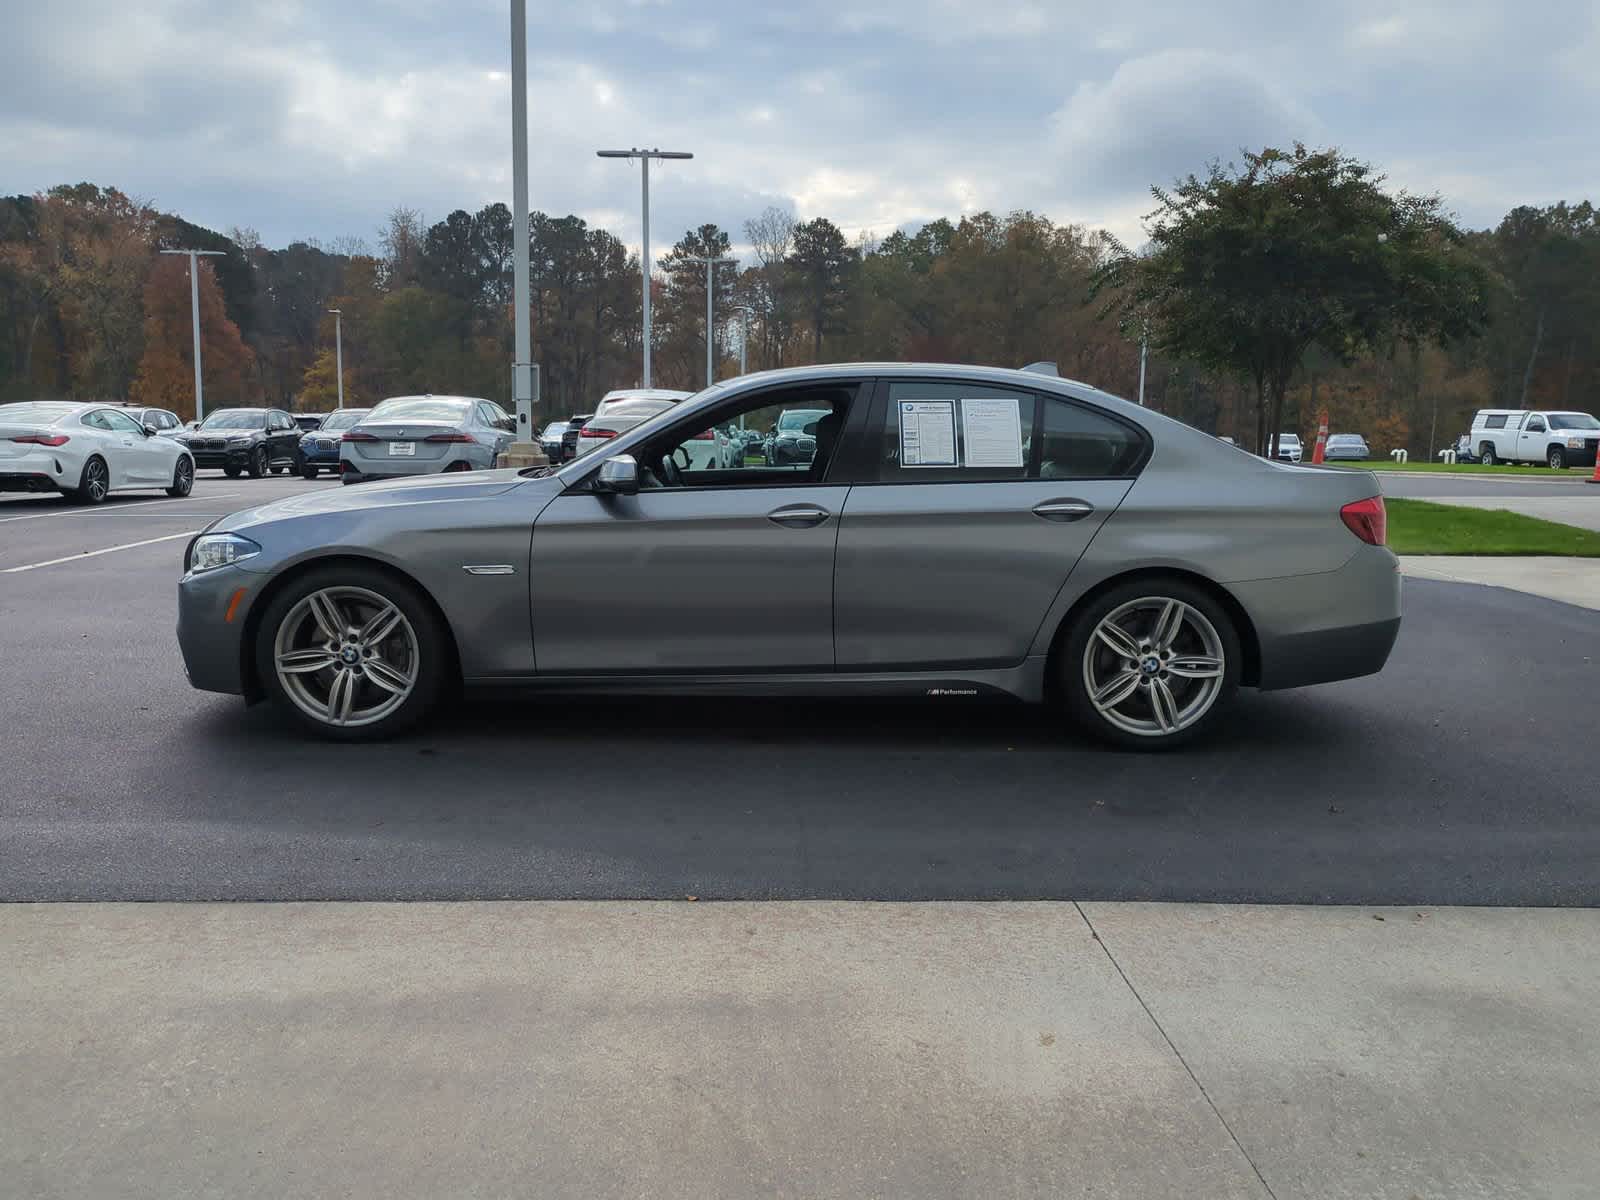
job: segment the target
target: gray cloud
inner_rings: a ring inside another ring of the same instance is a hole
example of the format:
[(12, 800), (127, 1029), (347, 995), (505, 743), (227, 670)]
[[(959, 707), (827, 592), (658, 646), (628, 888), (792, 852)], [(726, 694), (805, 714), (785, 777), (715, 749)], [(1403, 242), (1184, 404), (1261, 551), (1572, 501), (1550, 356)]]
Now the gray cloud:
[[(1600, 174), (1600, 143), (1591, 134), (1600, 99), (1592, 66), (1600, 41), (1600, 18), (1587, 0), (1545, 0), (1516, 10), (1499, 0), (1335, 0), (1311, 7), (1256, 0), (1132, 0), (1114, 7), (1021, 0), (818, 0), (801, 8), (721, 0), (680, 3), (595, 0), (591, 4), (530, 6), (531, 203), (550, 212), (576, 211), (637, 241), (637, 169), (593, 158), (596, 147), (647, 143), (693, 150), (697, 157), (655, 175), (653, 239), (659, 246), (706, 219), (734, 230), (768, 203), (789, 203), (802, 217), (829, 215), (853, 234), (982, 208), (1034, 210), (1135, 235), (1149, 187), (1264, 142), (1333, 143), (1375, 161), (1406, 187), (1441, 191), (1470, 223), (1492, 224), (1511, 204), (1580, 197)], [(431, 217), (509, 197), (507, 8), (503, 0), (205, 4), (199, 0), (52, 0), (23, 16), (0, 68), (0, 189), (17, 192), (85, 178), (116, 185), (209, 226), (253, 225), (274, 245), (299, 236), (371, 235), (391, 205), (407, 203)]]

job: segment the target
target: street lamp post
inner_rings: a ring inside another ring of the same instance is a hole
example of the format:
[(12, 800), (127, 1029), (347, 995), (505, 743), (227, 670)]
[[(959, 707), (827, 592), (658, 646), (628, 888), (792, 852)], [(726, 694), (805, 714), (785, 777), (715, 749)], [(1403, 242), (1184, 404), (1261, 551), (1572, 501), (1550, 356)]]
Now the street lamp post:
[(342, 316), (341, 309), (326, 310), (336, 317), (336, 360), (338, 409), (342, 410), (344, 406), (344, 399), (342, 369)]
[(713, 274), (714, 266), (719, 264), (736, 265), (737, 260), (730, 258), (707, 256), (685, 256), (683, 261), (704, 263), (706, 268), (707, 304), (706, 353), (706, 386), (710, 387), (714, 380)]
[(740, 375), (747, 374), (747, 351), (749, 320), (749, 316), (752, 311), (752, 306), (743, 304), (734, 306), (736, 311), (740, 312), (741, 324), (740, 349)]
[(651, 264), (649, 242), (649, 164), (651, 159), (692, 159), (693, 153), (632, 148), (627, 150), (601, 150), (596, 152), (599, 158), (640, 158), (642, 166), (642, 234), (641, 257), (642, 281), (642, 332), (643, 336), (642, 387), (651, 387)]
[(529, 249), (526, 45), (526, 0), (511, 0), (510, 10), (512, 73), (513, 193), (513, 224), (514, 358), (512, 376), (512, 398), (517, 414), (517, 439), (520, 444), (534, 444), (534, 395), (529, 306)]
[(199, 316), (197, 260), (199, 256), (221, 256), (224, 251), (188, 249), (162, 249), (161, 254), (188, 255), (190, 272), (194, 371), (195, 417), (197, 422), (204, 421), (200, 323)]

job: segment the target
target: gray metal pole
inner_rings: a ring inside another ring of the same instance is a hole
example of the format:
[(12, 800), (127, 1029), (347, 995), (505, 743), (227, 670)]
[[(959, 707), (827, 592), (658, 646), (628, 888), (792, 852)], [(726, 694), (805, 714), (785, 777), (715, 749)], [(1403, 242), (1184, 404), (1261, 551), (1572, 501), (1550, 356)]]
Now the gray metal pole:
[(198, 298), (198, 258), (196, 252), (190, 251), (188, 256), (190, 265), (192, 321), (194, 385), (197, 420), (204, 421), (203, 396), (202, 354)]
[(337, 408), (342, 410), (344, 406), (344, 399), (342, 369), (342, 315), (341, 310), (330, 310), (336, 317), (336, 356), (337, 390), (338, 397)]
[(602, 150), (595, 152), (601, 158), (639, 158), (642, 164), (642, 236), (641, 243), (643, 366), (642, 386), (650, 387), (652, 383), (651, 358), (651, 264), (649, 230), (649, 163), (651, 159), (692, 159), (693, 153), (631, 148), (627, 150)]
[[(514, 267), (514, 348), (515, 362), (514, 381), (523, 366), (531, 362), (529, 271), (526, 48), (526, 0), (511, 0), (513, 165)], [(534, 422), (530, 418), (530, 429), (525, 435), (531, 439)], [(513, 396), (514, 401), (532, 397)]]
[(641, 256), (643, 320), (642, 325), (643, 387), (651, 388), (651, 265), (649, 227), (649, 155), (644, 153), (641, 157), (642, 173), (642, 241)]
[(714, 341), (713, 310), (713, 259), (707, 257), (706, 264), (707, 306), (706, 317), (707, 322), (706, 339), (706, 385), (708, 389), (714, 382), (714, 355), (713, 351)]
[(191, 284), (191, 301), (196, 421), (204, 421), (201, 341), (198, 296), (198, 257), (222, 255), (223, 251), (212, 251), (189, 249), (161, 249), (161, 254), (187, 255)]
[(1145, 402), (1146, 361), (1147, 349), (1147, 339), (1142, 336), (1140, 347), (1140, 364), (1138, 394), (1138, 402), (1140, 406), (1144, 406)]

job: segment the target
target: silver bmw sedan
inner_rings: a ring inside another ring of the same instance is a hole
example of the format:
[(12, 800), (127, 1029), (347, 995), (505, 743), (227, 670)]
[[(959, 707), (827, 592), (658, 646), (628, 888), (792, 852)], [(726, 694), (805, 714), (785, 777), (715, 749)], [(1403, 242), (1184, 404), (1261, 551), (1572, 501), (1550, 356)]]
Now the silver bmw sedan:
[[(512, 682), (554, 691), (919, 696), (941, 704), (989, 694), (1051, 704), (1093, 734), (1128, 747), (1170, 747), (1202, 735), (1240, 686), (1274, 690), (1370, 674), (1383, 667), (1399, 630), (1401, 585), (1373, 475), (1262, 461), (1189, 427), (1079, 383), (1022, 370), (864, 363), (753, 374), (715, 385), (561, 468), (428, 477), (287, 498), (219, 518), (187, 547), (177, 629), (189, 678), (196, 688), (271, 700), (311, 732), (337, 739), (386, 737), (420, 721), (454, 685)], [(790, 463), (706, 461), (686, 447), (709, 426), (767, 428), (797, 409), (818, 414), (809, 454)]]
[(342, 435), (339, 445), (339, 469), (344, 484), (414, 475), (489, 469), (514, 440), (510, 418), (490, 401), (469, 397), (427, 395), (396, 397), (382, 401)]

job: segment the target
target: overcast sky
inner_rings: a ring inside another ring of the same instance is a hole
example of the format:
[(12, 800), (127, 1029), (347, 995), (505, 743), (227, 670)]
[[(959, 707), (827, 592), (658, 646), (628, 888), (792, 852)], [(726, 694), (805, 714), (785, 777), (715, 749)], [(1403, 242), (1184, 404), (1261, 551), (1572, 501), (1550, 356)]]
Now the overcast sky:
[[(1399, 186), (1440, 193), (1468, 225), (1492, 226), (1511, 205), (1600, 196), (1600, 5), (1594, 0), (1314, 0), (1124, 0), (1096, 4), (994, 0), (529, 0), (531, 207), (556, 214), (574, 212), (638, 244), (638, 166), (594, 158), (595, 148), (646, 145), (694, 151), (696, 160), (652, 170), (653, 239), (658, 250), (691, 225), (714, 220), (738, 235), (744, 220), (772, 203), (879, 235), (941, 215), (1024, 208), (1136, 237), (1151, 185), (1260, 144), (1333, 144), (1378, 163)], [(0, 192), (32, 191), (79, 179), (113, 185), (208, 227), (254, 226), (268, 245), (355, 233), (372, 243), (384, 214), (397, 203), (420, 209), (428, 220), (510, 197), (508, 0), (50, 0), (13, 11), (0, 52)]]

